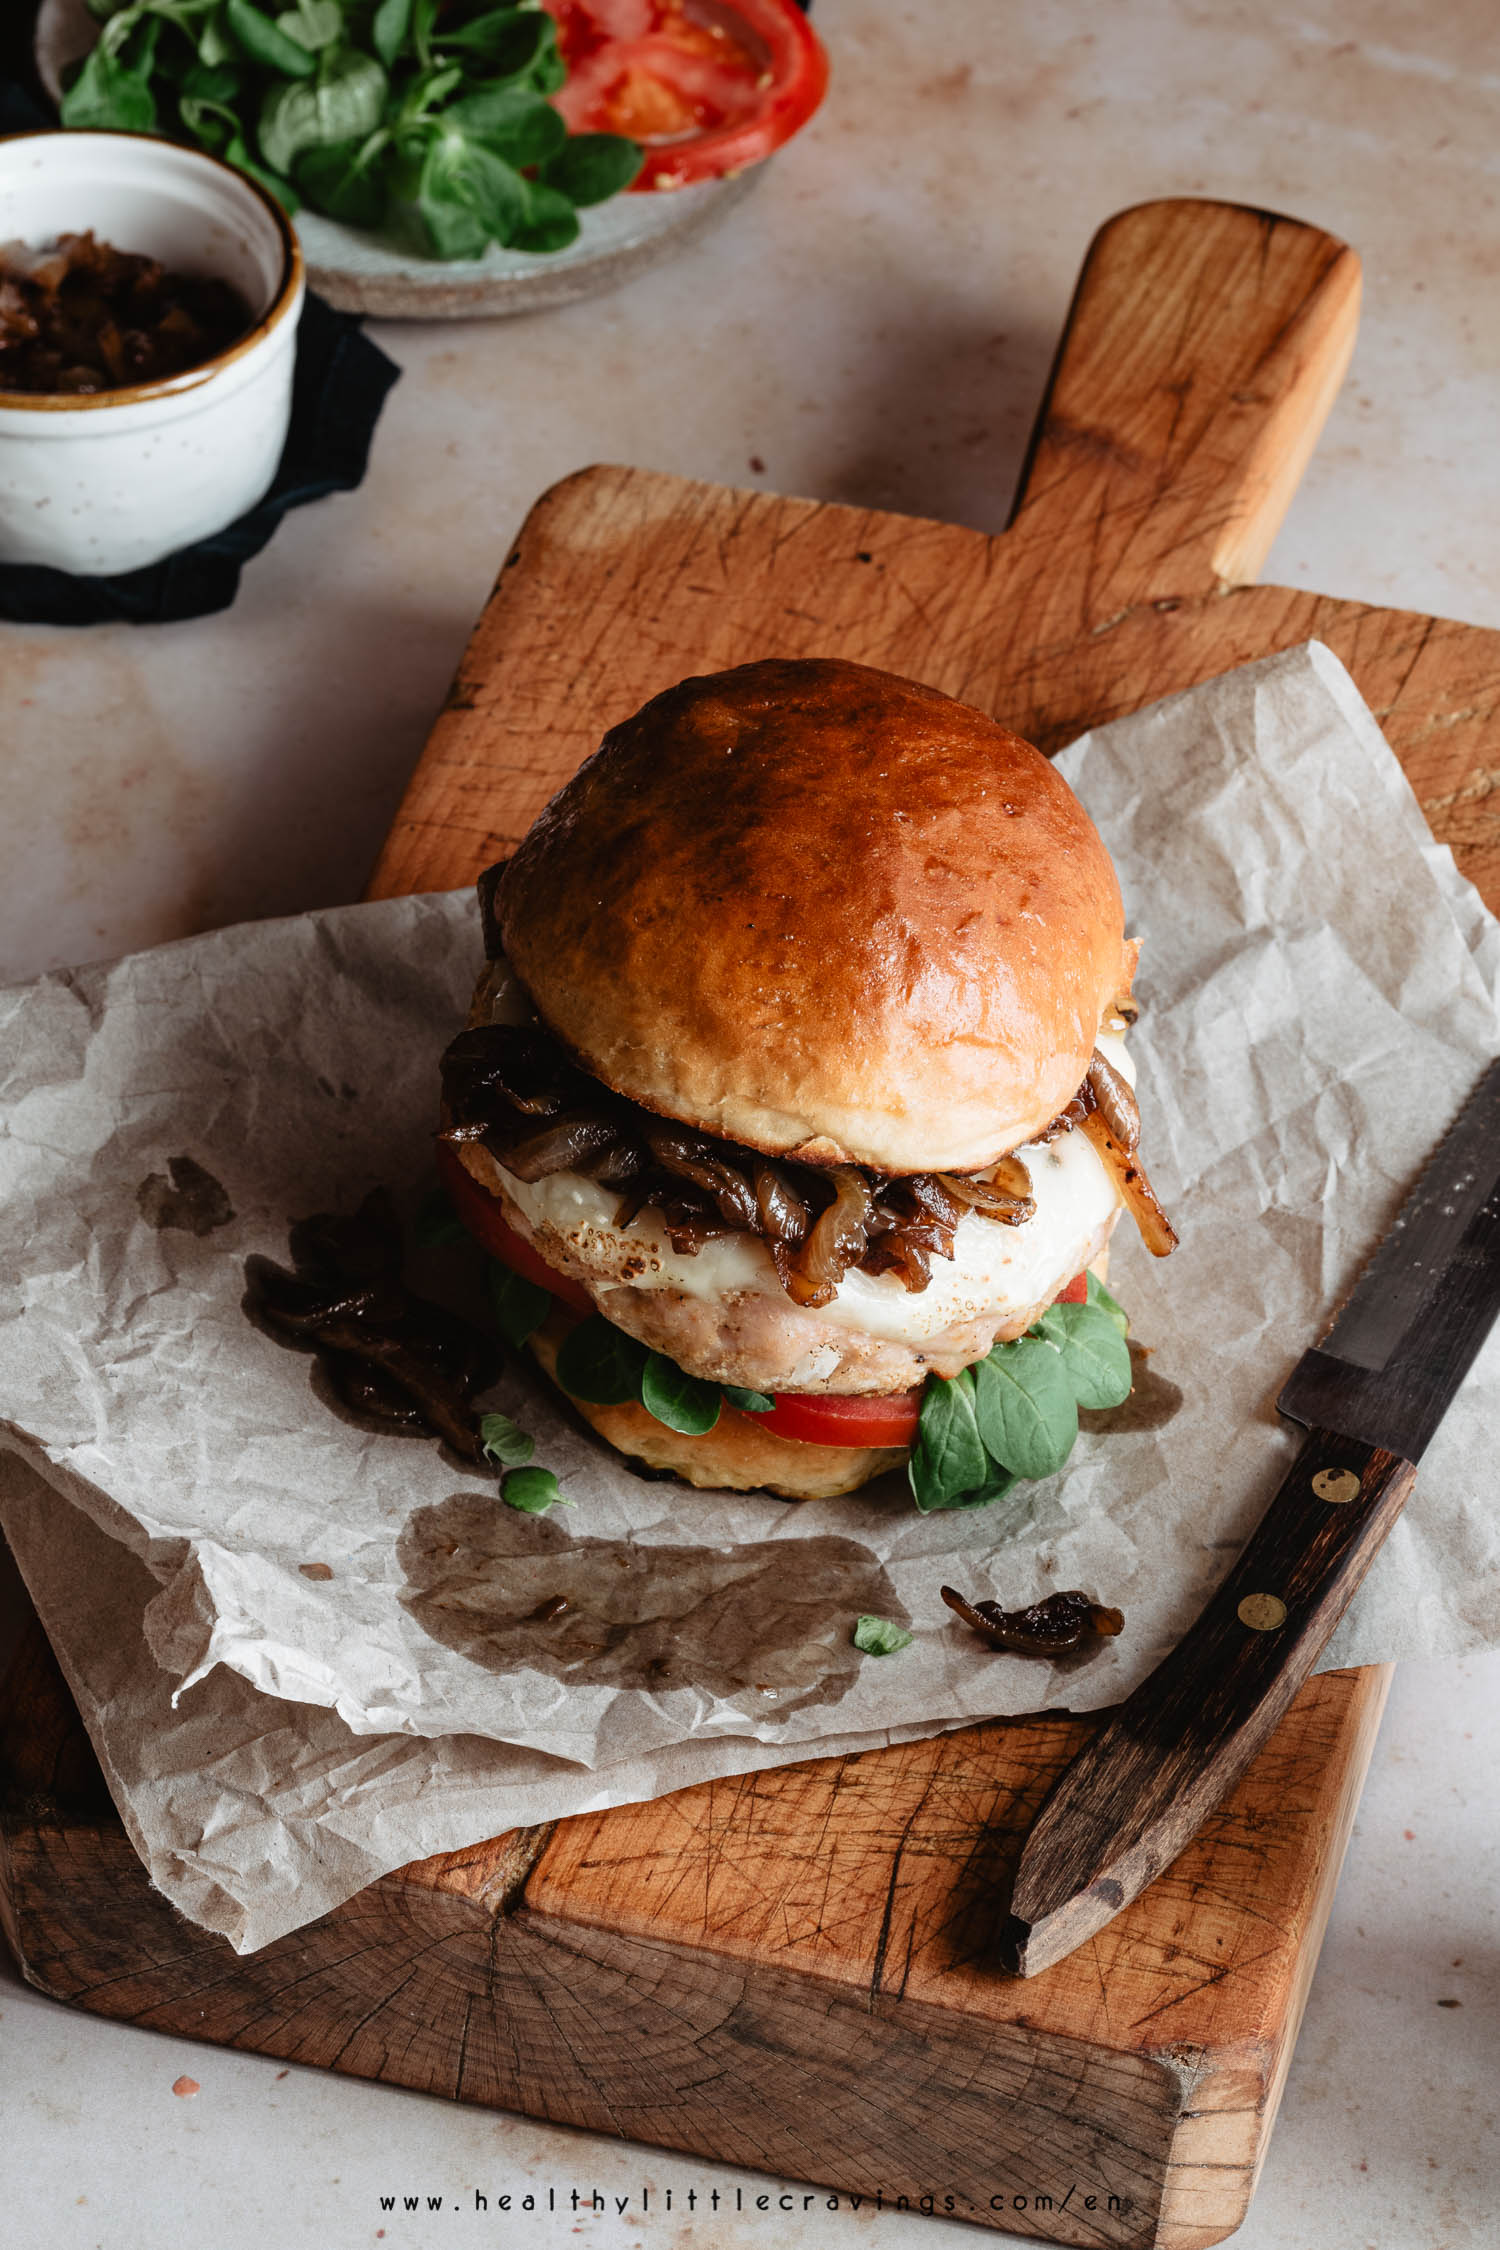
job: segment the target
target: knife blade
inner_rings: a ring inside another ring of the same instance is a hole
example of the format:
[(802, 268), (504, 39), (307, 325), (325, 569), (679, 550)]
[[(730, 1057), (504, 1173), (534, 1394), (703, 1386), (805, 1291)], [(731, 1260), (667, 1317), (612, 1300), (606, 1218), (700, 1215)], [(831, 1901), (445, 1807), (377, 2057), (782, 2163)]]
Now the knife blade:
[(1500, 1312), (1500, 1061), (1494, 1059), (1425, 1168), (1319, 1344), (1305, 1351), (1277, 1399), (1282, 1412), (1308, 1429), (1302, 1448), (1230, 1573), (1182, 1641), (1106, 1722), (1049, 1791), (1026, 1838), (998, 1948), (1003, 1963), (1020, 1976), (1035, 1975), (1091, 1938), (1177, 1856), (1265, 1743), (1307, 1677), (1410, 1492), (1418, 1463)]
[(1306, 1426), (1333, 1428), (1419, 1462), (1500, 1308), (1500, 1203), (1496, 1175), (1500, 1160), (1500, 1064), (1499, 1057), (1488, 1068), (1410, 1192), (1319, 1346), (1304, 1353), (1277, 1399), (1281, 1412)]

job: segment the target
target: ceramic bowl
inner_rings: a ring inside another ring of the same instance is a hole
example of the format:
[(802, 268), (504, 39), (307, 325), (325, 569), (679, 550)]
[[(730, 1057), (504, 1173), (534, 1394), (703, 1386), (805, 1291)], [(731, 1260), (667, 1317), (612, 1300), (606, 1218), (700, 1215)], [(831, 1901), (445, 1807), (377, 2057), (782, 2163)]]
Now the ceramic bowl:
[(144, 567), (226, 526), (261, 499), (274, 477), (289, 425), (296, 331), (305, 285), (297, 240), (280, 206), (254, 183), (209, 154), (143, 135), (75, 130), (22, 134), (0, 139), (0, 239), (47, 245), (63, 233), (90, 231), (119, 250), (155, 256), (172, 271), (218, 276), (236, 286), (252, 308), (256, 323), (235, 344), (203, 364), (166, 379), (83, 397), (0, 392), (0, 562), (48, 565), (87, 577)]

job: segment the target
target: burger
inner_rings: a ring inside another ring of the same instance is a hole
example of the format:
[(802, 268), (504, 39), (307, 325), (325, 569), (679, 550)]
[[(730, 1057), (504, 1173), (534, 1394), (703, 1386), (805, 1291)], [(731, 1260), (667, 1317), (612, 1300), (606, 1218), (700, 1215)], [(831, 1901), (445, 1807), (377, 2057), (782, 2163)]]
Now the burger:
[(1043, 755), (984, 713), (915, 682), (843, 660), (771, 660), (680, 682), (613, 730), (479, 889), (487, 952), (468, 1026), (444, 1055), (440, 1164), (460, 1217), (491, 1255), (501, 1319), (591, 1427), (636, 1466), (705, 1488), (762, 1489), (793, 1499), (844, 1493), (905, 1462), (920, 1506), (971, 1506), (1048, 1467), (1077, 1426), (1077, 1407), (1129, 1391), (1123, 1317), (1097, 1278), (1122, 1209), (1158, 1256), (1176, 1240), (1141, 1165), (1128, 1036), (1135, 957), (1111, 860), (1080, 803)]

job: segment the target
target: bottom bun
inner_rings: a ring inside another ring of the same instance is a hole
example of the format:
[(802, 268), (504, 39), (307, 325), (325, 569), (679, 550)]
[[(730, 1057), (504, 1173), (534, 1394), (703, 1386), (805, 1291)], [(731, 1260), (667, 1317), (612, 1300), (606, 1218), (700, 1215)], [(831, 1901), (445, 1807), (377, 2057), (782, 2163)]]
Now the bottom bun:
[[(700, 1489), (745, 1491), (763, 1489), (791, 1501), (847, 1494), (889, 1470), (905, 1465), (910, 1448), (826, 1446), (778, 1436), (726, 1403), (713, 1430), (698, 1436), (680, 1434), (657, 1420), (638, 1401), (604, 1407), (562, 1393), (572, 1410), (623, 1457), (658, 1474), (669, 1472)], [(574, 1322), (555, 1311), (531, 1338), (529, 1347), (547, 1376), (554, 1381), (557, 1352)]]

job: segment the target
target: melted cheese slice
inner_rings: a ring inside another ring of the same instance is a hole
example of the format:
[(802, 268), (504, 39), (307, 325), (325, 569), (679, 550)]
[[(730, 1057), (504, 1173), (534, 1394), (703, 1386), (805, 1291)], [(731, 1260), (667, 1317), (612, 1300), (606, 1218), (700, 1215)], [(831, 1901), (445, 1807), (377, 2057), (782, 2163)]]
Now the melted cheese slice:
[[(955, 1230), (953, 1259), (933, 1258), (930, 1286), (914, 1293), (893, 1275), (846, 1274), (831, 1302), (818, 1308), (816, 1318), (883, 1340), (918, 1346), (958, 1323), (991, 1318), (999, 1325), (1051, 1296), (1081, 1269), (1089, 1246), (1120, 1204), (1114, 1182), (1088, 1138), (1076, 1131), (1016, 1150), (1030, 1173), (1035, 1214), (1018, 1227), (968, 1212)], [(564, 1242), (580, 1278), (717, 1299), (742, 1291), (763, 1292), (791, 1310), (768, 1252), (758, 1239), (744, 1234), (709, 1242), (694, 1256), (676, 1253), (647, 1210), (625, 1231), (612, 1224), (622, 1193), (569, 1170), (527, 1184), (500, 1168), (506, 1195), (532, 1230), (547, 1226)], [(530, 1013), (504, 963), (493, 963), (476, 1002), (475, 1021), (530, 1021)], [(1133, 1085), (1135, 1071), (1120, 1036), (1100, 1032), (1098, 1050)]]

